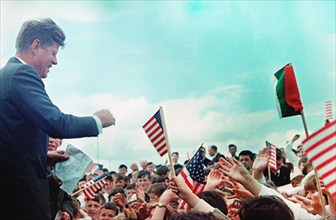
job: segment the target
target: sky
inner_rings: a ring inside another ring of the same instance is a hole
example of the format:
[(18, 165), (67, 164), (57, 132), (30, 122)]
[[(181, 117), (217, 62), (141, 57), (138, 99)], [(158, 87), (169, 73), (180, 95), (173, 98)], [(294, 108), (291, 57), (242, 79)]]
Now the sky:
[(216, 145), (221, 153), (228, 155), (228, 145), (232, 143), (238, 146), (238, 152), (248, 149), (256, 153), (265, 146), (266, 139), (280, 148), (297, 133), (301, 135), (294, 148), (306, 138), (301, 116), (278, 119), (273, 88), (273, 74), (289, 62), (293, 64), (309, 132), (313, 133), (325, 124), (325, 101), (332, 101), (334, 119), (335, 115), (336, 47), (335, 1), (110, 1), (1, 1), (1, 68), (15, 52), (15, 40), (22, 23), (27, 20), (51, 17), (66, 33), (66, 46), (58, 52), (58, 65), (52, 67), (44, 82), (51, 101), (65, 113), (80, 116), (91, 115), (99, 109), (109, 109), (116, 119), (116, 125), (105, 129), (99, 137), (63, 140), (62, 149), (71, 143), (87, 154), (96, 162), (101, 163), (110, 170), (116, 170), (121, 163), (128, 165), (146, 159), (157, 165), (166, 163), (167, 156), (160, 158), (141, 127), (159, 108), (163, 107), (168, 136), (172, 152), (179, 151), (181, 164), (200, 146)]

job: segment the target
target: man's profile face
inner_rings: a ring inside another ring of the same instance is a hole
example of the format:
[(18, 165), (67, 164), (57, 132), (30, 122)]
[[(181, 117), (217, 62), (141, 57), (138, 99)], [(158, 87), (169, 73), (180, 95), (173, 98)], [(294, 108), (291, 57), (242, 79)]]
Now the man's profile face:
[(49, 137), (48, 150), (56, 151), (58, 147), (60, 147), (62, 144), (62, 139), (60, 139)]
[[(49, 70), (52, 66), (53, 65), (57, 65), (57, 57), (56, 57), (59, 47), (58, 43), (54, 43), (50, 46), (43, 48), (41, 44), (40, 43), (37, 45), (37, 49), (38, 48), (34, 54), (34, 61), (33, 65), (41, 77), (42, 78), (46, 78), (48, 75)], [(38, 42), (40, 41), (36, 40), (34, 40)]]

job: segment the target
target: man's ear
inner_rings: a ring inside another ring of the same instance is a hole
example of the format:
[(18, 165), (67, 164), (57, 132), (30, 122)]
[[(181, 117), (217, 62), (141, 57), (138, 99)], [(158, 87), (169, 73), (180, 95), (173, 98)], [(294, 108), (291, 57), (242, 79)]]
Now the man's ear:
[(39, 48), (41, 45), (39, 40), (37, 39), (36, 39), (32, 42), (31, 47), (31, 49), (34, 54), (36, 54), (37, 53)]

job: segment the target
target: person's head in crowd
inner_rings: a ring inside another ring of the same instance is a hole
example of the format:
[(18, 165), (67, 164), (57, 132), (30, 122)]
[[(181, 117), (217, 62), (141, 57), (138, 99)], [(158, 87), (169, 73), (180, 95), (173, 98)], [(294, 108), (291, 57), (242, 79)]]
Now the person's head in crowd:
[(165, 184), (166, 183), (166, 179), (168, 179), (168, 177), (166, 176), (160, 176), (156, 177), (155, 180), (154, 178), (152, 182), (154, 183), (152, 184), (156, 183), (160, 183)]
[(232, 144), (229, 144), (228, 148), (229, 150), (230, 155), (231, 153), (231, 157), (235, 157), (237, 152), (237, 148), (236, 145)]
[(249, 150), (244, 150), (239, 153), (239, 161), (243, 163), (245, 167), (249, 170), (251, 169), (253, 164), (254, 158), (254, 154)]
[(86, 210), (88, 215), (93, 219), (98, 219), (99, 215), (100, 208), (101, 208), (103, 204), (100, 203), (101, 199), (101, 195), (99, 194), (92, 199), (87, 198), (86, 202), (85, 203), (85, 210)]
[(129, 184), (125, 189), (127, 202), (129, 202), (132, 196), (136, 193), (135, 186), (136, 186), (135, 183), (131, 183), (133, 184)]
[(146, 170), (150, 173), (152, 174), (153, 172), (154, 174), (155, 166), (153, 162), (148, 162), (146, 166)]
[(106, 184), (104, 186), (104, 192), (108, 192), (107, 193), (111, 191), (114, 187), (114, 183), (113, 179), (111, 175), (107, 175), (105, 179), (106, 180)]
[(210, 147), (209, 145), (208, 152), (210, 156), (215, 156), (217, 153), (217, 149), (218, 151), (217, 146), (213, 145), (211, 145)]
[(131, 172), (138, 171), (138, 165), (134, 162), (130, 165), (130, 169), (133, 171)]
[(114, 187), (117, 188), (123, 189), (126, 185), (127, 182), (126, 177), (125, 175), (119, 173), (115, 175), (114, 180)]
[(305, 175), (306, 175), (313, 170), (313, 165), (309, 162), (303, 167), (302, 174)]
[(156, 174), (159, 176), (164, 176), (168, 175), (169, 171), (169, 168), (166, 166), (161, 166), (157, 169)]
[(98, 176), (102, 174), (103, 172), (103, 170), (98, 169), (96, 170), (95, 170), (93, 174), (93, 178)]
[(153, 184), (152, 183), (151, 174), (146, 170), (141, 170), (143, 171), (139, 171), (137, 178), (137, 184), (146, 192), (147, 192), (149, 185)]
[(207, 165), (207, 169), (211, 169), (210, 170), (214, 168), (215, 167), (215, 163), (212, 161), (210, 161)]
[(132, 171), (131, 178), (131, 183), (136, 183), (137, 182), (137, 178), (139, 171), (134, 171), (133, 173)]
[(118, 215), (118, 210), (117, 206), (113, 203), (106, 203), (101, 207), (99, 216), (99, 220), (113, 220), (114, 217)]
[(297, 148), (297, 154), (296, 154), (298, 158), (306, 157), (306, 154), (303, 149), (303, 145), (299, 145)]
[(150, 202), (157, 202), (162, 194), (166, 189), (165, 185), (160, 183), (155, 183), (151, 185), (150, 185), (147, 191), (148, 194), (150, 198)]
[(108, 196), (108, 202), (112, 203), (116, 203), (117, 198), (118, 199), (122, 199), (126, 201), (126, 195), (124, 190), (120, 188), (114, 188), (110, 193)]
[(102, 171), (107, 175), (109, 175), (109, 170), (107, 168), (103, 168)]
[(73, 210), (73, 218), (71, 219), (76, 220), (78, 220), (80, 217), (79, 211), (80, 207), (80, 203), (79, 200), (73, 197), (71, 197), (71, 206)]
[(298, 164), (298, 168), (302, 171), (305, 165), (309, 162), (307, 157), (301, 157), (299, 160)]
[(178, 163), (179, 157), (179, 153), (178, 152), (174, 152), (173, 151), (172, 156), (173, 163)]
[(257, 196), (243, 201), (240, 208), (239, 213), (240, 220), (282, 220), (286, 219), (287, 220), (294, 220), (294, 215), (290, 208), (279, 198), (275, 196)]
[(291, 183), (293, 187), (296, 187), (300, 185), (304, 177), (304, 175), (299, 175), (295, 176), (295, 177), (291, 179)]
[(60, 147), (62, 144), (62, 139), (55, 138), (49, 137), (48, 148), (48, 150), (52, 151), (56, 151), (58, 147)]
[(116, 171), (110, 171), (109, 174), (110, 175), (111, 175), (113, 179), (117, 173)]
[(170, 218), (170, 220), (207, 220), (223, 220), (223, 218), (221, 216), (217, 215), (212, 212), (204, 213), (206, 212), (191, 211), (187, 211), (189, 212), (175, 212)]
[(311, 199), (312, 195), (317, 191), (317, 184), (316, 179), (314, 174), (313, 176), (309, 177), (305, 183), (304, 184), (304, 196), (309, 199)]
[(118, 172), (121, 174), (126, 175), (128, 167), (127, 169), (127, 166), (125, 164), (121, 164), (118, 169)]
[(223, 214), (227, 215), (228, 211), (227, 205), (224, 198), (224, 193), (218, 190), (214, 190), (210, 191), (204, 191), (198, 194), (197, 195), (197, 196), (205, 201), (210, 205), (215, 208), (218, 208)]
[(143, 170), (145, 170), (148, 162), (146, 161), (148, 160), (142, 160), (141, 159), (140, 164)]

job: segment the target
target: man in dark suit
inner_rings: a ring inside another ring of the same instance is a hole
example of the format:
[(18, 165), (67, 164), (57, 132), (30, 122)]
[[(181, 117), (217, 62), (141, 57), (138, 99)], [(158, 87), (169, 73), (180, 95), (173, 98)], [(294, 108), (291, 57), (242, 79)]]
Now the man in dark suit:
[[(271, 179), (277, 187), (280, 186), (286, 185), (290, 183), (290, 168), (284, 166), (284, 161), (285, 159), (282, 154), (281, 150), (277, 148), (276, 151), (276, 158), (277, 170), (275, 171), (270, 172), (271, 176)], [(268, 175), (267, 170), (268, 169), (264, 170), (264, 174), (268, 179)]]
[(224, 158), (225, 158), (225, 156), (219, 153), (217, 149), (217, 146), (213, 145), (211, 145), (210, 147), (209, 145), (208, 152), (211, 157), (213, 157), (212, 160), (213, 163), (218, 162), (221, 157)]
[(16, 56), (9, 59), (8, 63), (0, 71), (0, 174), (1, 178), (0, 185), (0, 212), (14, 214), (7, 219), (27, 219), (46, 220), (51, 219), (49, 204), (49, 192), (46, 171), (47, 165), (54, 166), (57, 162), (65, 160), (68, 157), (54, 150), (47, 153), (48, 141), (48, 136), (59, 138), (74, 138), (96, 136), (100, 133), (102, 128), (112, 125), (115, 120), (109, 110), (100, 110), (92, 116), (78, 117), (61, 112), (59, 108), (52, 103), (47, 94), (42, 79), (47, 77), (50, 68), (58, 63), (56, 56), (59, 48), (64, 45), (65, 36), (62, 30), (51, 19), (31, 20), (24, 23), (21, 28), (16, 40)]

